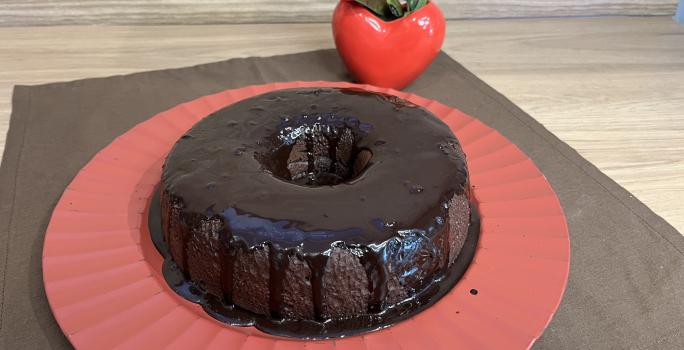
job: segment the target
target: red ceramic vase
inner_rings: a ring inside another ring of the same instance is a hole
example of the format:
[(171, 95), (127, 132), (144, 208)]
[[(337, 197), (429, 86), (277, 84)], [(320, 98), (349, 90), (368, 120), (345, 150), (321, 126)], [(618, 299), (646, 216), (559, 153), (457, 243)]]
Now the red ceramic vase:
[(407, 16), (391, 21), (383, 21), (366, 8), (352, 0), (340, 0), (334, 12), (332, 22), (334, 39), (338, 52), (351, 74), (360, 82), (388, 88), (401, 89), (408, 85), (422, 73), (437, 55), (442, 45), (445, 34), (445, 19), (440, 9), (432, 1)]

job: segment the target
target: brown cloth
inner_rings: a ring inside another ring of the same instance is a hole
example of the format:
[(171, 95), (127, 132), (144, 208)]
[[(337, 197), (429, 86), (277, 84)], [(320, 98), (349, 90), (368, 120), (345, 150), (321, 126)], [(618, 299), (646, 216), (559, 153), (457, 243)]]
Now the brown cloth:
[[(35, 86), (18, 86), (14, 89), (12, 118), (0, 175), (0, 273), (2, 279), (0, 349), (38, 349), (71, 347), (52, 316), (43, 290), (41, 260), (44, 233), (53, 207), (69, 182), (97, 151), (136, 124), (179, 103), (226, 89), (267, 82), (302, 80), (349, 80), (334, 49), (265, 58), (236, 59), (193, 67)], [(684, 238), (672, 227), (529, 116), (445, 54), (440, 54), (426, 72), (406, 90), (458, 108), (495, 128), (519, 146), (543, 171), (558, 195), (567, 217), (572, 247), (571, 271), (567, 289), (561, 305), (548, 328), (533, 347), (537, 349), (651, 349), (682, 348), (684, 341)]]

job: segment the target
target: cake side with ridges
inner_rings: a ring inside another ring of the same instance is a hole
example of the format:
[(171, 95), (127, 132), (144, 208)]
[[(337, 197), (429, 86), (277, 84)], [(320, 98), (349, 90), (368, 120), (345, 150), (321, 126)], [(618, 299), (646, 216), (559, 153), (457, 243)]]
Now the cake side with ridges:
[[(283, 317), (289, 319), (309, 319), (316, 320), (351, 317), (376, 312), (370, 303), (369, 272), (365, 271), (360, 257), (352, 253), (356, 248), (338, 244), (326, 257), (322, 273), (321, 308), (316, 313), (312, 277), (312, 267), (305, 254), (292, 249), (280, 250), (289, 259), (282, 276), (273, 276), (271, 255), (280, 248), (267, 245), (249, 249), (243, 242), (228, 245), (233, 252), (222, 252), (224, 245), (219, 237), (230, 237), (220, 216), (185, 218), (179, 208), (183, 204), (166, 191), (162, 191), (161, 202), (163, 227), (169, 238), (168, 244), (171, 255), (187, 278), (221, 300), (262, 315)], [(427, 287), (451, 266), (461, 250), (467, 234), (470, 211), (466, 195), (455, 195), (450, 202), (445, 228), (423, 243), (429, 246), (421, 251), (434, 250), (434, 254), (422, 255), (426, 262), (412, 267), (425, 270), (418, 279), (406, 280), (401, 277), (407, 270), (391, 263), (386, 267), (377, 264), (376, 268), (384, 268), (388, 274), (382, 282), (387, 291), (380, 303), (380, 309), (384, 309), (402, 301)], [(271, 281), (275, 278), (281, 278), (283, 285), (278, 298), (281, 303), (276, 310), (272, 308)], [(230, 264), (223, 264), (221, 256), (234, 256)], [(224, 286), (227, 273), (232, 281), (230, 290)], [(224, 265), (232, 266), (232, 270), (226, 273)], [(398, 242), (402, 243), (400, 238), (392, 238)]]

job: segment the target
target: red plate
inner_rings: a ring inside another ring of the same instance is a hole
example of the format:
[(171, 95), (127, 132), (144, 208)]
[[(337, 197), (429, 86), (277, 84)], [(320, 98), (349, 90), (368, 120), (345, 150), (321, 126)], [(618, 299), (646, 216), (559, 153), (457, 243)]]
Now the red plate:
[[(269, 84), (224, 91), (182, 104), (149, 119), (119, 137), (96, 155), (78, 174), (64, 192), (54, 211), (46, 233), (43, 255), (43, 279), (50, 306), (59, 325), (73, 345), (79, 349), (129, 348), (216, 349), (399, 349), (528, 349), (544, 330), (558, 306), (567, 282), (570, 252), (567, 226), (559, 201), (544, 176), (528, 157), (495, 130), (449, 106), (408, 93), (365, 85), (336, 82), (313, 81)], [(353, 87), (392, 94), (425, 107), (448, 124), (462, 143), (470, 171), (472, 189), (481, 213), (481, 233), (473, 263), (458, 284), (434, 306), (407, 320), (385, 329), (353, 337), (321, 341), (304, 341), (272, 336), (250, 327), (229, 326), (215, 321), (197, 305), (183, 299), (170, 289), (161, 275), (161, 257), (153, 246), (148, 232), (146, 211), (160, 176), (163, 159), (178, 138), (204, 116), (240, 100), (276, 89), (319, 86), (332, 87)]]

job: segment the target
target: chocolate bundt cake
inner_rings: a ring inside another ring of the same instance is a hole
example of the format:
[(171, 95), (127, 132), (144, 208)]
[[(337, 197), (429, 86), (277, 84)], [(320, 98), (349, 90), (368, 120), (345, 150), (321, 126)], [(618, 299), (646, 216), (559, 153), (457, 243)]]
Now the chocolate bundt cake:
[(426, 110), (396, 97), (358, 90), (325, 88), (278, 90), (241, 101), (204, 118), (178, 140), (165, 161), (161, 184), (161, 214), (163, 234), (171, 256), (185, 277), (201, 289), (225, 303), (276, 320), (330, 320), (379, 313), (418, 295), (434, 284), (449, 270), (461, 250), (468, 231), (470, 208), (467, 196), (468, 177), (464, 156), (458, 141), (447, 126)]

